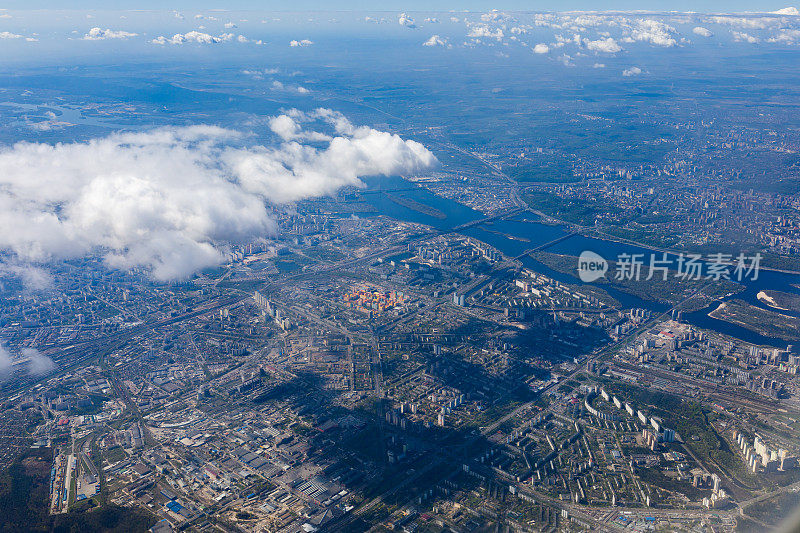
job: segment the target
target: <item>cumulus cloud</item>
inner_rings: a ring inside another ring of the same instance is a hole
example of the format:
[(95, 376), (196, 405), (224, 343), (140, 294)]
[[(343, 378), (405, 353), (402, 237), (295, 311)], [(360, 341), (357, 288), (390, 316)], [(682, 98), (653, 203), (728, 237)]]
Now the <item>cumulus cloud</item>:
[(504, 36), (504, 33), (502, 29), (498, 27), (493, 29), (484, 24), (479, 24), (471, 27), (467, 35), (469, 37), (475, 39), (485, 38), (494, 39), (498, 41), (502, 40)]
[(792, 45), (796, 43), (800, 43), (800, 30), (796, 29), (782, 29), (774, 36), (769, 38), (767, 42), (776, 43), (780, 43), (790, 45)]
[(42, 268), (33, 265), (21, 264), (15, 262), (7, 263), (0, 262), (0, 278), (7, 276), (19, 279), (22, 283), (25, 290), (29, 292), (39, 292), (46, 291), (52, 288), (54, 283), (52, 275), (47, 271)]
[(277, 74), (280, 70), (276, 68), (265, 68), (263, 69), (248, 69), (242, 70), (242, 74), (254, 77), (254, 78), (259, 79), (263, 78), (264, 75), (270, 75)]
[(770, 12), (773, 14), (781, 15), (796, 16), (800, 16), (800, 10), (792, 6), (788, 6), (790, 7), (783, 8), (776, 11)]
[(23, 39), (27, 41), (37, 41), (37, 39), (30, 37), (26, 37), (20, 34), (16, 34), (8, 31), (2, 31), (0, 34), (0, 39)]
[(25, 348), (21, 351), (21, 355), (28, 360), (28, 373), (35, 376), (47, 374), (55, 370), (56, 366), (52, 359), (33, 348)]
[(289, 44), (291, 48), (292, 47), (305, 47), (310, 46), (314, 44), (313, 41), (307, 39), (304, 39), (300, 40), (291, 40)]
[[(38, 376), (52, 372), (57, 367), (52, 359), (46, 356), (37, 350), (32, 348), (23, 348), (19, 355), (19, 360), (23, 363), (27, 361), (26, 370), (29, 375)], [(10, 351), (0, 343), (0, 380), (8, 379), (13, 372), (14, 358)]]
[(616, 53), (622, 50), (621, 46), (611, 37), (592, 41), (586, 39), (585, 44), (588, 50), (606, 53)]
[(447, 38), (441, 38), (438, 34), (432, 35), (427, 41), (423, 42), (423, 46), (427, 46), (431, 47), (438, 46), (448, 46)]
[[(19, 263), (37, 263), (92, 255), (101, 257), (108, 267), (120, 269), (142, 269), (158, 281), (183, 279), (199, 269), (222, 263), (227, 245), (274, 234), (275, 226), (266, 209), (266, 204), (280, 204), (332, 193), (346, 185), (361, 185), (361, 176), (413, 173), (435, 165), (436, 159), (422, 144), (367, 127), (355, 127), (341, 114), (321, 108), (311, 114), (292, 111), (270, 120), (270, 128), (282, 139), (274, 146), (246, 145), (247, 136), (241, 132), (210, 126), (164, 128), (142, 133), (119, 133), (85, 142), (55, 144), (25, 142), (0, 149), (0, 243), (0, 248)], [(333, 130), (329, 133), (319, 133), (308, 124)]]
[(4, 379), (8, 377), (12, 372), (13, 366), (13, 359), (11, 355), (4, 346), (0, 343), (0, 379)]
[(271, 85), (271, 89), (275, 91), (280, 91), (295, 92), (299, 94), (307, 94), (311, 92), (306, 87), (290, 85), (285, 84), (278, 80), (274, 80)]
[(304, 120), (304, 115), (293, 112), (291, 116), (287, 114), (271, 117), (268, 121), (268, 125), (271, 131), (285, 141), (304, 140), (319, 142), (332, 140), (331, 136), (320, 132), (304, 130), (299, 120)]
[(556, 42), (550, 45), (557, 48), (563, 47), (569, 44), (581, 45), (581, 36), (578, 34), (574, 34), (571, 36), (566, 36), (559, 34), (554, 35)]
[(183, 34), (178, 33), (169, 38), (164, 36), (160, 36), (152, 40), (151, 43), (162, 45), (168, 44), (177, 45), (188, 43), (209, 44), (214, 44), (232, 40), (234, 36), (232, 33), (225, 33), (215, 36), (194, 30)]
[(423, 20), (427, 23), (439, 23), (439, 19), (434, 17), (428, 17)]
[(635, 21), (630, 36), (625, 39), (629, 42), (639, 41), (642, 42), (648, 42), (654, 45), (666, 47), (671, 47), (677, 45), (677, 42), (672, 35), (677, 32), (675, 28), (662, 22), (650, 19), (643, 19)]
[(550, 47), (547, 45), (543, 43), (538, 43), (540, 44), (536, 44), (533, 48), (533, 52), (537, 54), (546, 54), (550, 51)]
[(641, 75), (643, 72), (641, 68), (634, 66), (629, 68), (622, 71), (622, 75), (625, 77), (629, 77)]
[(249, 39), (243, 35), (239, 35), (236, 37), (236, 41), (240, 43), (252, 43), (257, 45), (261, 45), (264, 44), (262, 40), (258, 39), (258, 40)]
[(713, 33), (708, 29), (704, 27), (699, 26), (692, 29), (693, 33), (700, 36), (705, 37), (709, 37), (713, 36)]
[(735, 42), (746, 42), (751, 44), (755, 44), (760, 42), (759, 38), (744, 32), (732, 31), (731, 33)]
[(594, 27), (602, 25), (608, 22), (606, 17), (592, 14), (582, 14), (575, 17), (572, 21), (572, 23), (578, 26), (589, 27)]
[(410, 16), (405, 13), (400, 13), (398, 16), (398, 24), (405, 27), (414, 28), (416, 27), (414, 19)]
[(722, 15), (718, 16), (711, 16), (706, 19), (709, 22), (724, 25), (728, 25), (741, 28), (754, 29), (765, 29), (771, 26), (779, 25), (781, 24), (780, 20), (773, 17), (737, 17), (726, 15)]
[(119, 30), (103, 29), (99, 27), (92, 27), (82, 38), (82, 40), (96, 40), (119, 39), (125, 39), (136, 36), (139, 34)]
[[(326, 109), (319, 109), (310, 115), (297, 111), (286, 114), (299, 124), (321, 120), (333, 127), (334, 133), (325, 149), (301, 145), (291, 140), (277, 149), (258, 148), (249, 150), (229, 151), (224, 159), (245, 189), (264, 196), (270, 201), (279, 203), (290, 202), (311, 196), (331, 194), (345, 185), (360, 185), (359, 176), (380, 175), (415, 172), (428, 168), (436, 163), (435, 157), (422, 144), (409, 140), (403, 140), (399, 136), (367, 127), (355, 127), (342, 114)], [(303, 133), (304, 138), (314, 139), (317, 135)]]

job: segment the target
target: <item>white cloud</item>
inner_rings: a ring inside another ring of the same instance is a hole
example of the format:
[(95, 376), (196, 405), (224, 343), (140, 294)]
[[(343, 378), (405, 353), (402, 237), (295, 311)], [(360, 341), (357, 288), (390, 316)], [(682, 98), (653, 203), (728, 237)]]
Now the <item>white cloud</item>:
[(52, 275), (47, 271), (42, 268), (32, 265), (19, 264), (15, 262), (9, 263), (0, 262), (0, 278), (6, 276), (16, 278), (22, 281), (24, 289), (29, 292), (37, 292), (46, 291), (52, 288), (54, 283)]
[(484, 24), (480, 24), (471, 27), (467, 35), (469, 37), (474, 39), (485, 38), (495, 39), (500, 42), (504, 36), (504, 32), (500, 27), (493, 29)]
[(280, 137), (285, 141), (291, 141), (300, 139), (304, 140), (319, 141), (329, 141), (333, 138), (320, 132), (313, 132), (304, 131), (300, 123), (294, 117), (287, 115), (279, 115), (269, 119), (268, 124), (271, 131)]
[(305, 47), (310, 46), (314, 44), (313, 41), (307, 39), (304, 39), (300, 40), (291, 40), (289, 44), (291, 48), (292, 47)]
[(567, 54), (563, 54), (557, 58), (558, 61), (562, 63), (565, 67), (574, 67), (575, 65), (573, 61), (571, 56)]
[(677, 45), (677, 41), (672, 36), (677, 30), (673, 27), (662, 22), (650, 19), (635, 20), (630, 36), (626, 39), (630, 42), (637, 41), (644, 42), (648, 42), (657, 46), (670, 47)]
[(769, 38), (767, 42), (776, 43), (780, 43), (790, 45), (792, 45), (796, 43), (800, 43), (800, 30), (796, 29), (782, 29), (774, 36)]
[[(346, 185), (361, 185), (360, 176), (415, 173), (436, 163), (435, 157), (419, 143), (367, 127), (355, 127), (340, 113), (322, 109), (309, 114), (292, 111), (270, 121), (270, 128), (283, 139), (276, 146), (245, 145), (245, 134), (212, 126), (164, 128), (142, 133), (119, 133), (85, 142), (55, 144), (21, 143), (0, 149), (0, 242), (0, 246), (15, 261), (26, 264), (97, 255), (110, 267), (121, 269), (144, 268), (155, 280), (183, 279), (199, 269), (222, 263), (227, 245), (273, 234), (276, 228), (265, 207), (265, 203), (284, 203), (331, 193)], [(305, 123), (333, 129), (333, 135), (304, 128)]]
[(262, 40), (255, 40), (249, 39), (245, 36), (243, 35), (239, 35), (236, 37), (236, 41), (240, 43), (252, 43), (257, 45), (261, 45), (264, 44)]
[(439, 23), (439, 19), (434, 17), (428, 17), (423, 20), (427, 23)]
[(643, 72), (641, 68), (634, 66), (629, 68), (622, 71), (622, 75), (625, 77), (630, 77), (634, 76), (641, 75)]
[(601, 63), (594, 63), (593, 68), (605, 68), (606, 66), (605, 64)]
[(11, 355), (4, 346), (0, 343), (0, 380), (7, 378), (11, 374), (13, 366), (13, 360)]
[(277, 91), (281, 91), (296, 92), (300, 94), (307, 94), (311, 91), (301, 86), (297, 86), (287, 85), (277, 80), (272, 81), (271, 89)]
[(540, 44), (536, 44), (533, 48), (533, 52), (537, 54), (546, 54), (550, 51), (550, 47), (547, 45), (543, 43), (538, 43)]
[[(37, 350), (32, 348), (23, 348), (19, 354), (18, 361), (21, 363), (27, 362), (26, 370), (29, 375), (38, 376), (52, 372), (57, 367), (52, 359), (46, 356)], [(7, 379), (13, 373), (14, 358), (7, 348), (0, 344), (0, 380)]]
[(613, 38), (609, 37), (608, 38), (591, 41), (592, 40), (585, 40), (584, 42), (588, 50), (606, 53), (616, 53), (621, 51), (622, 49), (616, 41)]
[(692, 29), (693, 33), (700, 36), (705, 37), (709, 37), (713, 36), (713, 33), (708, 29), (704, 27), (699, 26)]
[(4, 32), (0, 32), (0, 39), (23, 39), (24, 37), (23, 35), (17, 34), (12, 33), (7, 31), (2, 31)]
[(209, 44), (213, 44), (220, 43), (232, 40), (234, 35), (230, 33), (224, 33), (217, 36), (213, 36), (209, 34), (194, 30), (183, 34), (176, 34), (169, 38), (162, 36), (157, 37), (150, 42), (161, 45), (167, 44), (171, 44), (175, 45), (188, 43)]
[(139, 34), (123, 31), (117, 31), (109, 29), (102, 29), (98, 27), (93, 27), (82, 38), (82, 40), (96, 40), (119, 39), (125, 39), (136, 36)]
[(578, 26), (590, 27), (594, 27), (602, 25), (608, 21), (605, 17), (596, 15), (588, 14), (582, 14), (576, 17), (575, 17), (572, 23)]
[(754, 29), (765, 29), (771, 26), (780, 25), (781, 21), (773, 17), (737, 17), (725, 15), (720, 16), (713, 16), (707, 17), (706, 21), (722, 25), (728, 25), (741, 28)]
[(732, 31), (731, 33), (735, 42), (746, 42), (751, 44), (755, 44), (760, 42), (759, 38), (744, 32)]
[(28, 360), (28, 365), (27, 369), (29, 374), (37, 376), (47, 374), (55, 370), (56, 366), (53, 360), (35, 349), (31, 348), (22, 348), (21, 355)]
[(790, 7), (783, 8), (776, 11), (770, 12), (773, 14), (793, 16), (800, 16), (800, 10), (792, 6), (788, 6)]
[(413, 18), (405, 13), (400, 13), (398, 16), (398, 24), (407, 27), (411, 28), (415, 28), (415, 22)]
[(569, 44), (574, 44), (580, 46), (582, 45), (580, 34), (574, 34), (571, 36), (565, 36), (561, 34), (557, 34), (553, 37), (556, 39), (556, 43), (551, 43), (551, 47), (558, 48), (564, 47)]
[[(399, 136), (365, 127), (355, 127), (342, 114), (324, 109), (319, 109), (310, 115), (296, 111), (288, 114), (295, 122), (300, 123), (322, 120), (333, 127), (336, 134), (325, 149), (320, 149), (303, 146), (291, 141), (277, 149), (261, 149), (245, 151), (230, 151), (225, 159), (245, 189), (265, 196), (268, 200), (281, 203), (293, 201), (310, 196), (329, 194), (345, 185), (360, 184), (358, 176), (375, 175), (388, 175), (400, 172), (415, 172), (429, 167), (437, 162), (435, 157), (419, 143), (410, 140), (404, 141)], [(295, 131), (294, 135), (315, 136), (320, 134)]]
[(427, 46), (431, 47), (438, 46), (448, 46), (447, 38), (442, 38), (438, 35), (432, 35), (427, 41), (423, 42), (423, 46)]
[(225, 28), (228, 29), (236, 28), (238, 26), (234, 23), (229, 21), (230, 22), (226, 22), (224, 25)]
[(277, 68), (266, 68), (262, 69), (248, 69), (242, 70), (242, 74), (252, 76), (258, 78), (263, 78), (263, 75), (270, 75), (277, 74), (280, 70)]

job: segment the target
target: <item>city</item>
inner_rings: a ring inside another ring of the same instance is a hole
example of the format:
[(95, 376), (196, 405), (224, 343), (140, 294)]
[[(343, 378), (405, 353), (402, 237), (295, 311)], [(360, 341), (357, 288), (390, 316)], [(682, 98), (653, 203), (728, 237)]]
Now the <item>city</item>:
[[(706, 96), (683, 105), (695, 84), (651, 66), (658, 88), (619, 86), (635, 75), (623, 74), (588, 89), (580, 77), (563, 103), (548, 87), (520, 107), (506, 92), (520, 91), (521, 80), (483, 79), (481, 61), (497, 61), (495, 41), (579, 25), (627, 47), (660, 45), (635, 33), (654, 27), (687, 48), (694, 24), (800, 32), (800, 12), (788, 10), (757, 14), (599, 15), (539, 14), (484, 12), (466, 23), (465, 54), (490, 42), (491, 50), (467, 66), (452, 64), (452, 84), (431, 81), (425, 69), (400, 80), (375, 65), (376, 86), (368, 79), (373, 57), (339, 59), (335, 40), (315, 59), (258, 71), (211, 64), (192, 74), (195, 59), (162, 58), (157, 65), (119, 67), (121, 78), (99, 82), (106, 60), (60, 74), (43, 65), (0, 84), (0, 194), (0, 479), (2, 531), (311, 532), (795, 531), (800, 523), (800, 118), (795, 72), (764, 83), (765, 101), (728, 93), (740, 80), (710, 74)], [(161, 51), (164, 46), (246, 46), (258, 37), (187, 37), (192, 32), (135, 44)], [(208, 9), (186, 21), (188, 15), (167, 13), (171, 24), (200, 24), (245, 32), (249, 18)], [(755, 78), (799, 53), (763, 36), (764, 51), (746, 57)], [(415, 31), (443, 14), (385, 13), (395, 31)], [(326, 29), (312, 40), (283, 40), (273, 59), (323, 46)], [(577, 38), (581, 52), (611, 63), (628, 52)], [(413, 43), (415, 54), (461, 47), (441, 29), (435, 37), (448, 46)], [(645, 101), (666, 87), (676, 96), (663, 103)], [(618, 91), (636, 94), (601, 102), (592, 95)], [(350, 78), (324, 82), (327, 68), (340, 69)], [(558, 33), (545, 54), (572, 44)], [(85, 41), (108, 36), (98, 26)], [(574, 74), (564, 60), (548, 65)], [(497, 116), (480, 115), (487, 100)]]

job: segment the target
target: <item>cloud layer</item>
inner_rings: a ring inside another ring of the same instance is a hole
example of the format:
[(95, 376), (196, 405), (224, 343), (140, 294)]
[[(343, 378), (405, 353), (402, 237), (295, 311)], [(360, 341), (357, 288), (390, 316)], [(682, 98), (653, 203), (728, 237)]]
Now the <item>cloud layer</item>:
[[(226, 245), (273, 234), (276, 229), (265, 205), (287, 203), (315, 196), (332, 194), (345, 185), (361, 185), (359, 177), (417, 172), (436, 164), (436, 158), (419, 143), (367, 127), (355, 127), (343, 115), (325, 108), (308, 113), (293, 110), (270, 121), (271, 128), (281, 139), (275, 146), (247, 145), (248, 136), (240, 132), (211, 126), (164, 128), (144, 133), (120, 133), (82, 143), (59, 144), (21, 143), (0, 149), (0, 242), (0, 248), (18, 262), (41, 262), (99, 254), (109, 267), (124, 269), (142, 268), (159, 281), (185, 278), (199, 269), (223, 262)], [(328, 131), (322, 132), (305, 129), (312, 124)]]
[(81, 38), (84, 40), (97, 40), (120, 39), (124, 39), (137, 36), (139, 34), (120, 30), (102, 29), (99, 27), (93, 27)]
[[(26, 370), (29, 375), (36, 376), (43, 375), (52, 372), (56, 367), (54, 361), (37, 350), (32, 348), (23, 348), (20, 353), (21, 360), (27, 360)], [(13, 372), (13, 367), (14, 359), (9, 351), (0, 343), (0, 381), (7, 379)]]
[(160, 36), (152, 40), (152, 43), (161, 45), (168, 44), (178, 45), (187, 43), (208, 44), (215, 44), (233, 40), (235, 34), (229, 33), (225, 33), (215, 36), (199, 31), (194, 30), (189, 32), (181, 34), (175, 34), (170, 38)]
[[(352, 14), (358, 23), (387, 24), (386, 35), (395, 38), (410, 38), (415, 32), (397, 29), (418, 29), (429, 24), (437, 24), (436, 33), (426, 41), (414, 36), (426, 46), (451, 49), (496, 48), (498, 56), (507, 56), (516, 48), (524, 48), (540, 55), (544, 59), (570, 66), (591, 65), (595, 58), (584, 60), (579, 58), (607, 54), (634, 54), (642, 50), (669, 52), (673, 49), (695, 46), (728, 46), (788, 47), (799, 46), (800, 17), (796, 8), (788, 7), (770, 12), (722, 13), (621, 11), (605, 12), (505, 12), (499, 11), (467, 13), (442, 18), (401, 12), (391, 16)], [(274, 33), (266, 31), (263, 25), (288, 23), (293, 30), (315, 32), (323, 24), (339, 24), (347, 21), (336, 15), (307, 18), (299, 14), (261, 19), (260, 25), (246, 19), (225, 21), (209, 14), (198, 14), (188, 17), (176, 12), (166, 12), (158, 33), (149, 33), (142, 14), (127, 12), (122, 18), (138, 32), (106, 28), (98, 22), (92, 30), (73, 29), (67, 38), (97, 41), (116, 41), (116, 48), (135, 47), (141, 44), (207, 46), (221, 43), (272, 46), (285, 46), (286, 41), (274, 39)], [(22, 43), (39, 41), (40, 33), (22, 34), (19, 28), (0, 32), (0, 43), (7, 45), (39, 47), (44, 45)], [(315, 43), (310, 39), (320, 33), (312, 33), (310, 38), (288, 40), (290, 47), (307, 47)], [(65, 37), (48, 31), (40, 35), (43, 41), (55, 42)], [(119, 21), (108, 18), (103, 24), (117, 25)], [(220, 46), (226, 53), (236, 49), (232, 46)], [(319, 44), (326, 47), (331, 41), (326, 39)], [(1, 12), (0, 17), (12, 17)]]

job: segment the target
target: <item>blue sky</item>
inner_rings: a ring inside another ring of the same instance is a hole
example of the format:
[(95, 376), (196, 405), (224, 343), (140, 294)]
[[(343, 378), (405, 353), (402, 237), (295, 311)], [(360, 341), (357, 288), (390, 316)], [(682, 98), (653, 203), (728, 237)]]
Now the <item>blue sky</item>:
[(600, 2), (588, 0), (438, 0), (391, 0), (378, 2), (366, 0), (348, 0), (333, 2), (321, 0), (295, 0), (290, 3), (280, 0), (229, 0), (224, 2), (217, 0), (180, 1), (167, 3), (156, 0), (138, 0), (134, 2), (129, 0), (75, 0), (69, 3), (44, 0), (5, 0), (0, 6), (9, 9), (154, 9), (162, 10), (179, 9), (185, 10), (218, 9), (252, 10), (350, 10), (422, 10), (426, 11), (447, 10), (487, 10), (491, 9), (560, 11), (569, 10), (671, 10), (704, 12), (757, 11), (773, 11), (793, 4), (793, 1), (725, 0), (698, 1), (686, 0), (605, 0)]

